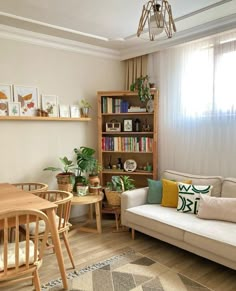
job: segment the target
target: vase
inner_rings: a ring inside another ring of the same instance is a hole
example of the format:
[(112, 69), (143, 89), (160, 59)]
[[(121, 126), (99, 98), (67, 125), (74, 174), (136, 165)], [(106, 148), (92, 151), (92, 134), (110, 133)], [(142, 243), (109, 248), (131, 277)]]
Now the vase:
[(89, 115), (89, 108), (87, 107), (82, 107), (81, 109), (81, 113), (82, 117), (88, 117)]

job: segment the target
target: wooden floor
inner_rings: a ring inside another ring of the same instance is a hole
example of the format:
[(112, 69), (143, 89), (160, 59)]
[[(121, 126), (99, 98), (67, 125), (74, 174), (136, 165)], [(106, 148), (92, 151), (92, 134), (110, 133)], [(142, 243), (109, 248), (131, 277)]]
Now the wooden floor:
[[(163, 242), (140, 233), (136, 233), (136, 239), (132, 240), (130, 231), (117, 232), (113, 232), (114, 221), (108, 218), (103, 221), (103, 232), (101, 235), (97, 234), (87, 233), (81, 231), (73, 234), (69, 239), (72, 251), (76, 264), (76, 269), (84, 268), (83, 267), (108, 258), (125, 250), (130, 248), (134, 250), (150, 257), (176, 271), (204, 285), (213, 290), (220, 291), (236, 291), (236, 271), (230, 269), (195, 255)], [(40, 278), (42, 284), (60, 277), (55, 256), (51, 251), (47, 251), (42, 267), (40, 269)], [(0, 288), (1, 291), (17, 290), (24, 291), (33, 290), (33, 286), (28, 281), (12, 288)], [(64, 247), (62, 244), (67, 272), (72, 271), (71, 265)]]

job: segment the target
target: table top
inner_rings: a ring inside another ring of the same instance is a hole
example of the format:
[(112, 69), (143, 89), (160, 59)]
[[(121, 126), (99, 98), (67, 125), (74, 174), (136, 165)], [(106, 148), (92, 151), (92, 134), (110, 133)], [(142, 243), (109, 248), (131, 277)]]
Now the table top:
[(73, 196), (73, 198), (71, 204), (74, 205), (83, 205), (96, 203), (102, 201), (104, 196), (103, 194), (93, 195), (95, 194), (87, 194), (89, 195), (81, 196)]
[(0, 212), (3, 211), (7, 210), (20, 209), (29, 209), (46, 210), (51, 208), (55, 208), (58, 206), (57, 205), (53, 203), (39, 197), (35, 195), (30, 192), (22, 190), (8, 183), (0, 183)]

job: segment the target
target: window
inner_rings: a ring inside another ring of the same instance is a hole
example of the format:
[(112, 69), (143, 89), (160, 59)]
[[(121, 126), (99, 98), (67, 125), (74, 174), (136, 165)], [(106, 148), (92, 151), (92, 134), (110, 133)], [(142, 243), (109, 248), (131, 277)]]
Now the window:
[(183, 68), (181, 82), (181, 107), (185, 116), (192, 117), (213, 116), (217, 114), (227, 115), (230, 114), (236, 114), (236, 41), (229, 41), (231, 42), (216, 44), (210, 44), (206, 47), (200, 47), (187, 54)]

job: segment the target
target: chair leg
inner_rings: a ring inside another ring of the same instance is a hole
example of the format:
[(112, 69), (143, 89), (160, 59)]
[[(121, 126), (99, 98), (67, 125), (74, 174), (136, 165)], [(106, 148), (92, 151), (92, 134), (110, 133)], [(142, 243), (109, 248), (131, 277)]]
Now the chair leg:
[(34, 286), (36, 291), (41, 291), (40, 282), (39, 275), (38, 274), (38, 270), (37, 268), (33, 274), (33, 280)]
[(73, 269), (75, 269), (75, 265), (74, 261), (70, 248), (68, 239), (65, 232), (62, 233), (63, 238), (67, 251), (68, 254), (72, 265)]

